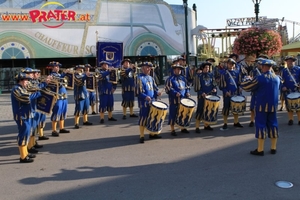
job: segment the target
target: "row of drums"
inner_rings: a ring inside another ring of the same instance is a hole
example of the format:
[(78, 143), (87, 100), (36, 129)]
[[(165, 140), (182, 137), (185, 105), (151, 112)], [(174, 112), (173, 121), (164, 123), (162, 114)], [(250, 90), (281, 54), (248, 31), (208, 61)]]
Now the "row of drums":
[[(150, 110), (149, 115), (147, 119), (147, 130), (153, 133), (160, 133), (162, 129), (163, 123), (167, 114), (168, 106), (167, 104), (161, 101), (152, 101)], [(189, 127), (192, 116), (194, 111), (196, 107), (196, 103), (193, 99), (187, 98), (183, 98), (180, 102), (175, 123), (179, 128), (185, 128)], [(210, 125), (217, 123), (217, 117), (219, 106), (220, 101), (220, 97), (216, 95), (209, 95), (205, 97), (202, 121)], [(231, 97), (230, 109), (233, 114), (241, 115), (245, 112), (246, 108), (246, 100), (245, 96), (239, 95), (241, 96), (235, 96)], [(300, 110), (300, 92), (294, 92), (287, 95), (287, 104), (290, 109), (295, 112)]]
[[(162, 129), (163, 123), (167, 114), (168, 106), (167, 104), (161, 101), (152, 101), (150, 111), (147, 120), (147, 124), (146, 126), (147, 130), (153, 133), (160, 133)], [(196, 107), (196, 103), (193, 99), (187, 98), (182, 98), (177, 112), (177, 116), (175, 120), (175, 125), (182, 129), (189, 127), (191, 120), (193, 114)], [(205, 97), (202, 121), (210, 125), (217, 123), (217, 118), (220, 101), (221, 97), (214, 95), (209, 95)], [(231, 110), (233, 114), (243, 114), (246, 109), (246, 100), (245, 96), (235, 96), (231, 98)]]

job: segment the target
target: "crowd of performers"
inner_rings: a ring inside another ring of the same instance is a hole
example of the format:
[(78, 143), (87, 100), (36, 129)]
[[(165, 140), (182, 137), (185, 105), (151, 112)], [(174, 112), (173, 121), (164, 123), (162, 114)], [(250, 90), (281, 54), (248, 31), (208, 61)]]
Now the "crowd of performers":
[[(129, 117), (138, 118), (138, 123), (140, 135), (139, 142), (144, 144), (145, 138), (145, 131), (149, 131), (149, 139), (159, 139), (167, 113), (172, 136), (177, 136), (175, 127), (179, 127), (181, 133), (189, 133), (188, 129), (195, 109), (195, 133), (201, 133), (200, 126), (201, 121), (205, 130), (211, 131), (214, 129), (209, 125), (216, 124), (220, 98), (217, 94), (218, 89), (222, 91), (223, 99), (222, 115), (224, 123), (221, 130), (228, 130), (228, 117), (231, 112), (234, 118), (233, 127), (243, 128), (238, 116), (244, 113), (246, 106), (246, 98), (241, 94), (243, 90), (251, 93), (251, 100), (250, 104), (251, 116), (249, 127), (256, 127), (255, 136), (258, 141), (258, 147), (249, 153), (256, 155), (264, 156), (264, 141), (267, 136), (271, 139), (271, 154), (276, 154), (276, 147), (278, 135), (277, 111), (279, 95), (282, 102), (280, 111), (284, 105), (288, 113), (288, 125), (293, 125), (295, 111), (298, 118), (298, 125), (300, 125), (299, 85), (300, 79), (300, 67), (295, 65), (295, 58), (289, 56), (285, 58), (285, 65), (279, 66), (263, 54), (244, 65), (237, 63), (238, 55), (233, 54), (213, 68), (215, 60), (209, 57), (194, 73), (186, 64), (184, 57), (179, 57), (173, 62), (169, 76), (166, 81), (163, 90), (159, 91), (153, 73), (155, 67), (152, 62), (146, 61), (139, 63), (140, 72), (136, 73), (137, 67), (133, 65), (130, 59), (123, 58), (120, 75), (122, 82), (122, 98), (123, 120), (127, 119), (127, 108), (129, 108)], [(37, 103), (45, 91), (48, 91), (56, 97), (50, 117), (52, 125), (52, 136), (57, 137), (62, 133), (69, 133), (64, 124), (66, 118), (68, 102), (67, 91), (64, 79), (70, 71), (66, 70), (59, 74), (61, 65), (57, 62), (52, 62), (48, 65), (53, 69), (50, 75), (42, 79), (40, 77), (40, 71), (36, 69), (26, 68), (16, 75), (16, 84), (13, 88), (11, 94), (12, 107), (14, 119), (18, 127), (18, 143), (21, 163), (33, 162), (39, 148), (44, 147), (36, 142), (36, 137), (40, 140), (50, 139), (44, 135), (43, 130), (45, 126), (46, 114), (37, 110)], [(93, 115), (97, 113), (95, 106), (99, 106), (100, 124), (105, 123), (105, 113), (108, 113), (107, 121), (118, 121), (113, 117), (114, 103), (114, 93), (118, 84), (110, 79), (111, 71), (115, 69), (107, 62), (102, 60), (99, 64), (100, 68), (95, 72), (90, 71), (91, 67), (89, 64), (76, 66), (72, 72), (74, 76), (74, 98), (75, 102), (74, 121), (74, 128), (79, 130), (80, 118), (82, 114), (82, 125), (87, 126), (93, 125), (87, 120), (90, 107)], [(96, 91), (87, 90), (86, 83), (91, 76), (96, 79)], [(169, 105), (159, 100), (164, 91), (168, 96)], [(139, 110), (139, 116), (133, 112), (135, 98), (137, 98)], [(191, 97), (190, 91), (192, 87), (197, 94), (197, 103)], [(60, 126), (57, 131), (57, 122)]]

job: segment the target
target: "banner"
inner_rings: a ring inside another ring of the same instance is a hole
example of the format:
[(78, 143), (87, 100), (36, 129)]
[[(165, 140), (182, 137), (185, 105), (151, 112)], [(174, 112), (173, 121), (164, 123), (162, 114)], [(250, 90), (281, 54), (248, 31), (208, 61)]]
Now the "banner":
[(97, 53), (97, 61), (98, 61), (97, 65), (99, 66), (99, 62), (103, 61), (107, 61), (108, 62), (115, 68), (120, 68), (122, 59), (123, 59), (123, 43), (109, 42), (97, 42), (97, 49), (96, 47)]

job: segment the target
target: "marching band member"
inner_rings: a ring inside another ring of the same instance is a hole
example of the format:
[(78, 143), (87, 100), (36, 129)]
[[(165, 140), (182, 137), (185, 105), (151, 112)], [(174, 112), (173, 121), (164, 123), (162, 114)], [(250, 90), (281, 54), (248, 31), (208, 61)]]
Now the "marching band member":
[[(56, 92), (58, 86), (58, 91), (59, 97), (58, 95), (57, 100), (53, 108), (51, 117), (52, 125), (52, 136), (57, 137), (59, 136), (59, 133), (70, 133), (70, 131), (65, 129), (64, 127), (64, 123), (66, 118), (68, 102), (67, 97), (67, 91), (64, 85), (65, 84), (59, 84), (57, 87), (48, 85), (49, 88), (54, 92)], [(60, 75), (59, 70), (62, 65), (58, 62), (53, 61), (49, 63), (49, 66), (52, 67), (52, 72), (49, 74), (53, 77), (59, 79), (64, 78), (65, 74), (61, 74)], [(57, 130), (57, 123), (59, 120), (59, 124), (60, 130), (58, 134)]]
[(86, 80), (89, 75), (89, 71), (87, 74), (83, 73), (84, 71), (85, 66), (83, 65), (78, 65), (75, 67), (74, 80), (74, 92), (75, 108), (74, 115), (75, 125), (75, 129), (79, 129), (79, 123), (80, 113), (82, 113), (83, 117), (83, 125), (92, 125), (92, 123), (88, 122), (88, 118), (89, 106), (90, 105), (89, 100), (89, 93), (86, 88)]
[(30, 103), (42, 94), (38, 91), (32, 93), (27, 91), (28, 84), (30, 79), (31, 80), (30, 76), (24, 73), (20, 72), (16, 77), (17, 84), (13, 88), (11, 94), (12, 109), (13, 113), (14, 119), (18, 127), (18, 137), (17, 137), (19, 149), (20, 157), (20, 163), (26, 163), (33, 162), (33, 158), (35, 158), (35, 155), (28, 154), (27, 146), (30, 138), (31, 132), (33, 113), (34, 112)]
[[(256, 95), (254, 91), (251, 92), (250, 109), (250, 120), (249, 127), (253, 127), (254, 125), (254, 120), (255, 112), (254, 108), (255, 108)], [(261, 75), (261, 62), (263, 59), (264, 58), (259, 58), (257, 59), (256, 60), (256, 65), (253, 70), (249, 73), (249, 75), (251, 78), (255, 78), (257, 76)]]
[(118, 120), (112, 117), (112, 112), (114, 108), (114, 97), (113, 95), (116, 89), (117, 85), (118, 84), (112, 83), (109, 81), (110, 71), (115, 69), (113, 67), (111, 68), (108, 67), (110, 63), (105, 61), (101, 61), (99, 64), (101, 68), (100, 71), (99, 79), (98, 84), (99, 97), (100, 101), (99, 109), (100, 115), (100, 123), (103, 124), (104, 122), (104, 114), (107, 110), (108, 112), (108, 121), (116, 121)]
[(135, 81), (134, 73), (133, 69), (131, 65), (131, 60), (129, 59), (125, 59), (121, 62), (122, 66), (122, 67), (120, 75), (122, 82), (122, 101), (121, 105), (123, 108), (123, 119), (126, 119), (126, 110), (128, 106), (130, 110), (130, 117), (138, 117), (138, 116), (134, 114), (133, 110), (134, 104), (134, 89), (135, 85), (134, 81)]
[[(95, 91), (88, 91), (89, 95), (89, 103), (92, 110), (92, 114), (94, 115), (96, 114), (95, 110), (96, 100), (96, 95)], [(85, 72), (86, 74), (90, 73), (91, 66), (90, 64), (86, 64), (85, 67)]]
[[(138, 125), (139, 123), (140, 137), (140, 143), (144, 143), (144, 130), (146, 125), (146, 121), (149, 114), (151, 101), (156, 99), (157, 97), (161, 95), (161, 93), (159, 92), (154, 80), (150, 75), (151, 69), (153, 68), (153, 64), (150, 62), (142, 62), (141, 67), (141, 72), (136, 78), (135, 93), (138, 99), (138, 104), (140, 109), (139, 118)], [(161, 136), (157, 134), (150, 133), (149, 138), (152, 139), (157, 139), (161, 138)]]
[[(165, 89), (169, 99), (169, 119), (168, 124), (170, 125), (171, 131), (171, 135), (173, 136), (177, 136), (174, 126), (175, 124), (175, 120), (177, 117), (178, 113), (178, 108), (180, 104), (180, 100), (185, 97), (187, 98), (190, 97), (190, 90), (188, 82), (187, 84), (187, 79), (180, 73), (184, 70), (184, 66), (177, 64), (179, 65), (174, 65), (172, 66), (173, 70), (173, 75), (168, 78), (165, 85)], [(185, 128), (184, 128), (180, 130), (183, 133), (189, 133), (189, 131)]]
[[(288, 125), (293, 125), (293, 112), (288, 105), (287, 99), (287, 95), (293, 92), (299, 91), (300, 73), (300, 68), (299, 66), (295, 66), (295, 63), (296, 59), (290, 56), (286, 56), (285, 60), (287, 64), (287, 68), (284, 68), (282, 71), (281, 77), (283, 82), (282, 85), (282, 91), (284, 94), (285, 101), (286, 103), (286, 107), (288, 114), (289, 122), (288, 120)], [(298, 123), (299, 126), (300, 124), (300, 111), (297, 111)]]
[[(284, 93), (280, 88), (280, 97), (281, 105), (279, 111), (282, 111), (285, 106), (285, 100)], [(287, 64), (284, 60), (279, 68), (279, 72), (278, 70), (277, 75), (279, 75), (281, 77), (283, 69), (287, 67)]]
[[(239, 70), (235, 68), (236, 64), (236, 61), (231, 58), (229, 58), (227, 62), (227, 69), (225, 74), (221, 75), (220, 81), (220, 85), (219, 86), (223, 93), (223, 107), (222, 112), (224, 121), (223, 130), (225, 130), (228, 128), (227, 125), (227, 121), (229, 113), (230, 108), (231, 98), (233, 95), (237, 95), (241, 93), (241, 89), (239, 88), (239, 84), (241, 81), (241, 74)], [(244, 127), (239, 123), (238, 114), (233, 114), (234, 118), (234, 126), (237, 127)]]
[[(195, 131), (196, 133), (200, 133), (200, 120), (201, 122), (203, 116), (204, 106), (205, 97), (209, 94), (211, 94), (216, 95), (217, 91), (217, 87), (213, 74), (209, 72), (211, 64), (210, 62), (204, 62), (201, 67), (203, 70), (201, 74), (197, 74), (194, 79), (194, 89), (196, 93), (197, 91), (197, 99), (198, 101), (196, 115), (196, 121), (195, 125), (196, 129)], [(212, 130), (214, 129), (209, 126), (209, 124), (204, 124), (204, 130)]]
[(278, 134), (277, 110), (278, 102), (278, 97), (280, 82), (280, 78), (271, 71), (272, 66), (276, 64), (274, 61), (266, 59), (261, 61), (262, 67), (262, 74), (255, 77), (251, 80), (246, 81), (241, 83), (241, 87), (246, 91), (254, 91), (256, 95), (255, 116), (255, 120), (256, 132), (255, 136), (258, 140), (258, 147), (254, 151), (250, 151), (251, 155), (255, 155), (264, 156), (264, 143), (267, 133), (269, 138), (271, 138), (271, 154), (276, 154), (277, 150), (276, 150)]
[(191, 70), (190, 66), (187, 66), (186, 61), (185, 54), (182, 55), (182, 56), (178, 58), (178, 64), (184, 67), (182, 70), (181, 75), (184, 76), (187, 80), (188, 85), (191, 86), (193, 82), (193, 74)]
[[(33, 117), (31, 119), (31, 133), (27, 147), (28, 147), (28, 152), (31, 153), (38, 153), (38, 148), (42, 148), (43, 146), (44, 145), (39, 145), (36, 141), (36, 135), (39, 122), (39, 114), (41, 114), (36, 111), (36, 100), (32, 100), (31, 103), (32, 113)], [(28, 67), (22, 70), (20, 70), (31, 78), (29, 82), (27, 90), (31, 90), (28, 92), (34, 92), (39, 89), (40, 89), (39, 85), (36, 79), (38, 78), (38, 75), (36, 74), (36, 70)]]
[(233, 53), (229, 55), (229, 58), (233, 59), (235, 62), (235, 69), (239, 70), (240, 72), (240, 65), (238, 63), (239, 55), (238, 55), (234, 53)]

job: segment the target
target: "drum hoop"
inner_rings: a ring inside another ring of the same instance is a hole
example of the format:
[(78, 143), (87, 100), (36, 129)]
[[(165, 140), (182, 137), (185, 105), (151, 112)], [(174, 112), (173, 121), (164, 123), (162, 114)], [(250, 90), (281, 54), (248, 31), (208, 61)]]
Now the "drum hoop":
[[(205, 100), (215, 101), (214, 102), (220, 101), (221, 97), (220, 99), (220, 96), (216, 95), (209, 95), (205, 97)], [(216, 97), (218, 98), (216, 99), (209, 99), (209, 96)]]
[[(194, 108), (196, 105), (196, 101), (190, 98), (183, 98), (180, 100), (180, 104), (188, 108)], [(183, 102), (181, 101), (186, 99), (191, 101), (195, 104), (193, 105), (188, 105), (181, 103)]]
[(293, 99), (297, 99), (300, 98), (300, 93), (298, 92), (293, 92), (287, 95), (287, 97), (288, 99), (290, 95), (291, 98), (291, 95), (297, 95), (299, 96), (294, 96)]
[[(168, 109), (168, 105), (164, 102), (160, 101), (152, 101), (151, 103), (151, 107), (152, 106), (160, 110), (167, 110)], [(155, 105), (153, 104), (156, 102), (158, 102), (163, 104), (167, 107), (166, 108), (162, 108)]]
[(243, 101), (240, 102), (244, 102), (246, 100), (245, 96), (241, 95), (237, 95), (232, 97), (231, 96), (231, 100), (234, 100), (234, 98), (239, 97), (243, 97)]

